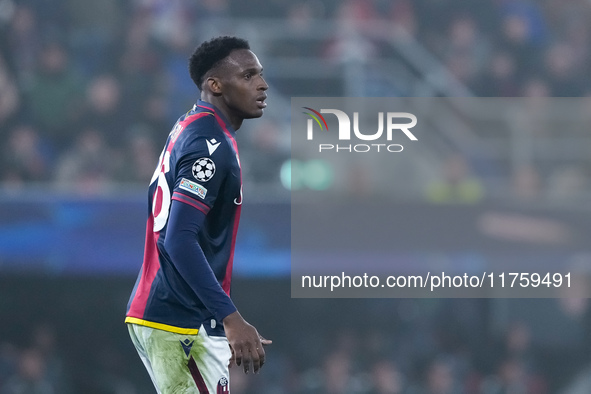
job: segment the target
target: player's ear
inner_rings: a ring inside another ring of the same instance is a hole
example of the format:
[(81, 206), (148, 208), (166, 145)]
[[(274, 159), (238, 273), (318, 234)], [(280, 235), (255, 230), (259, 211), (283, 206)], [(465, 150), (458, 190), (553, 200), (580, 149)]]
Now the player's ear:
[(221, 93), (221, 81), (216, 77), (211, 77), (207, 78), (206, 83), (209, 89), (212, 93), (216, 95), (220, 95)]

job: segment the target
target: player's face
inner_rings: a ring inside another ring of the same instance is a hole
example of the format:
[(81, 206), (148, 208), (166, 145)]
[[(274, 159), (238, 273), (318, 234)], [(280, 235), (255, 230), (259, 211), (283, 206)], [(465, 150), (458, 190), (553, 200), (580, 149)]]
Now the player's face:
[(266, 92), (268, 86), (263, 77), (262, 73), (263, 69), (257, 57), (249, 50), (242, 49), (233, 51), (228, 57), (226, 71), (223, 81), (223, 89), (222, 98), (232, 117), (242, 119), (257, 118), (263, 116), (263, 111), (267, 104), (265, 101), (267, 97)]

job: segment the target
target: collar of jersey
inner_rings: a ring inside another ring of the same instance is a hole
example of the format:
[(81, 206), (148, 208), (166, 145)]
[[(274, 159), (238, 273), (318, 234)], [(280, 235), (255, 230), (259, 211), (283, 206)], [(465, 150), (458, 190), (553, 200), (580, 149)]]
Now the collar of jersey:
[(220, 110), (212, 104), (208, 102), (200, 100), (196, 103), (196, 106), (199, 110), (204, 111), (211, 111), (217, 116), (215, 117), (219, 117), (218, 121), (221, 120), (224, 124), (225, 128), (233, 134), (235, 133), (235, 131), (228, 120)]

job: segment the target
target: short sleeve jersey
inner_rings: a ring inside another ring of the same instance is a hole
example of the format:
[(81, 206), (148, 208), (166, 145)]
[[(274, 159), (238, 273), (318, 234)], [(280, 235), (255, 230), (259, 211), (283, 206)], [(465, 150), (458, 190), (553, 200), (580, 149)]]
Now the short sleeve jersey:
[(207, 309), (203, 300), (199, 299), (189, 284), (179, 273), (164, 247), (170, 208), (173, 200), (189, 205), (206, 215), (197, 240), (214, 275), (223, 290), (220, 295), (220, 303), (224, 297), (229, 299), (235, 243), (242, 201), (242, 188), (241, 171), (235, 132), (219, 110), (209, 103), (198, 101), (191, 111), (179, 118), (168, 137), (149, 187), (149, 208), (143, 264), (128, 304), (126, 322), (140, 324), (183, 334), (196, 333), (202, 323), (223, 335), (223, 326), (213, 311)]

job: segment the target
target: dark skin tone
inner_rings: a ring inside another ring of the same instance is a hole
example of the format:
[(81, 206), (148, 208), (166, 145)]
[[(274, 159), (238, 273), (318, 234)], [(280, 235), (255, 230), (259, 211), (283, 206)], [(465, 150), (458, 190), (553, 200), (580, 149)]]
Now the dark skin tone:
[(257, 118), (262, 116), (264, 107), (266, 107), (265, 99), (268, 86), (262, 75), (263, 69), (257, 57), (250, 50), (241, 49), (232, 51), (218, 66), (208, 72), (202, 85), (201, 99), (214, 105), (225, 115), (235, 130), (239, 129), (244, 119)]
[[(214, 105), (220, 110), (229, 121), (235, 130), (239, 129), (244, 119), (262, 117), (268, 86), (262, 76), (262, 67), (256, 56), (250, 50), (240, 49), (235, 50), (216, 67), (208, 72), (202, 85), (201, 99)], [(223, 319), (223, 324), (232, 352), (230, 367), (234, 364), (243, 367), (245, 373), (253, 372), (258, 373), (265, 361), (265, 352), (262, 346), (271, 344), (273, 342), (263, 338), (254, 327), (245, 321), (237, 310)]]

